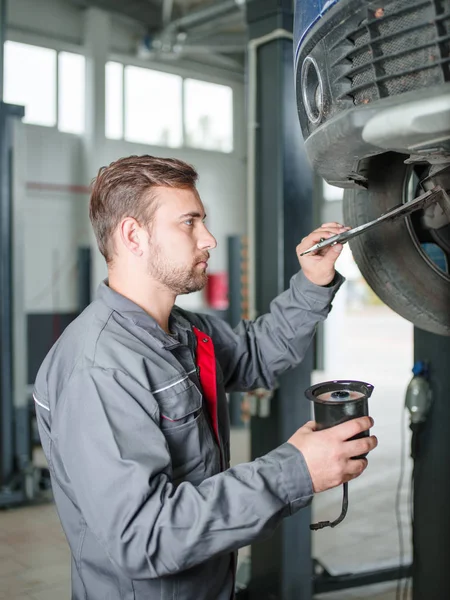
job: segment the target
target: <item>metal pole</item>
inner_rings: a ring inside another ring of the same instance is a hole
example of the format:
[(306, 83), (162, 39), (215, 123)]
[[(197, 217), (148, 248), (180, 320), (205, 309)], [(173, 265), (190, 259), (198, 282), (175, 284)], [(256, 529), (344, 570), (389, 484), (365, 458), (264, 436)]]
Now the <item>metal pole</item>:
[(13, 349), (12, 334), (12, 273), (11, 220), (10, 175), (10, 165), (9, 161), (10, 153), (10, 131), (7, 106), (0, 102), (0, 249), (0, 358), (0, 440), (1, 445), (0, 458), (0, 486), (5, 485), (10, 479), (13, 469), (13, 406), (12, 353)]
[(220, 0), (209, 6), (192, 12), (171, 22), (164, 31), (167, 32), (172, 32), (192, 28), (222, 17), (230, 13), (237, 11), (244, 2), (240, 2), (237, 0)]
[(162, 19), (163, 27), (165, 27), (169, 25), (171, 19), (173, 8), (173, 6), (174, 0), (163, 0), (162, 11)]
[[(241, 283), (242, 271), (242, 251), (243, 249), (242, 236), (228, 236), (228, 277), (229, 281), (228, 292), (229, 303), (228, 316), (228, 322), (234, 328), (242, 318), (242, 312), (241, 308), (242, 298), (242, 287)], [(237, 392), (229, 393), (229, 403), (230, 423), (232, 427), (243, 427), (244, 423), (241, 416), (241, 410), (242, 394)]]
[(23, 108), (5, 104), (0, 101), (0, 292), (0, 442), (0, 487), (6, 485), (13, 475), (14, 467), (14, 412), (13, 399), (14, 395), (13, 366), (14, 347), (13, 340), (13, 325), (14, 321), (13, 304), (12, 207), (12, 136), (13, 118), (22, 117), (24, 113)]
[[(28, 470), (30, 450), (28, 409), (26, 394), (26, 357), (22, 355), (26, 351), (23, 306), (19, 288), (14, 289), (15, 277), (19, 272), (15, 267), (14, 258), (20, 259), (20, 251), (15, 255), (13, 247), (19, 232), (20, 208), (13, 205), (13, 196), (17, 173), (14, 163), (14, 131), (15, 120), (24, 116), (24, 108), (3, 103), (4, 63), (4, 46), (6, 38), (7, 10), (7, 0), (0, 0), (0, 251), (0, 423), (0, 506), (7, 505), (23, 501), (26, 495), (25, 488), (30, 481)], [(32, 496), (32, 489), (27, 490)]]
[[(13, 374), (13, 403), (15, 418), (15, 469), (23, 475), (22, 479), (25, 483), (28, 498), (34, 494), (34, 484), (32, 474), (31, 437), (29, 395), (27, 391), (28, 371), (27, 322), (25, 300), (25, 287), (26, 283), (24, 250), (26, 242), (24, 223), (26, 212), (25, 204), (26, 196), (26, 138), (25, 127), (19, 118), (10, 118), (11, 131), (10, 170), (12, 248), (11, 253), (12, 267), (12, 329), (13, 349), (12, 358)], [(23, 108), (19, 108), (21, 117), (23, 114)], [(18, 108), (9, 106), (10, 109)]]
[[(266, 312), (272, 299), (289, 285), (290, 277), (300, 269), (294, 247), (312, 230), (312, 174), (305, 154), (297, 116), (293, 82), (292, 5), (291, 0), (251, 0), (247, 5), (247, 19), (250, 41), (255, 64), (249, 72), (249, 110), (254, 98), (256, 109), (249, 120), (252, 141), (248, 158), (255, 180), (250, 182), (252, 213), (250, 219), (249, 262), (254, 271), (251, 302), (252, 316)], [(247, 596), (252, 600), (310, 600), (312, 596), (312, 568), (310, 531), (311, 509), (304, 509), (282, 523), (270, 540), (253, 545), (251, 552), (251, 574)], [(280, 377), (268, 417), (253, 417), (251, 421), (251, 447), (252, 459), (260, 456), (287, 440), (293, 432), (310, 418), (310, 408), (303, 395), (304, 390), (309, 386), (312, 367), (312, 348), (301, 365)]]
[(450, 571), (448, 567), (450, 559), (450, 479), (449, 475), (450, 451), (449, 425), (450, 421), (450, 372), (449, 368), (450, 348), (450, 338), (415, 329), (414, 334), (414, 359), (428, 361), (430, 366), (430, 381), (433, 397), (432, 408), (422, 430), (417, 434), (416, 455), (414, 466), (413, 553), (413, 600), (440, 600), (450, 597)]
[(4, 69), (4, 44), (6, 40), (6, 33), (7, 11), (7, 0), (0, 0), (0, 102), (3, 101), (3, 91)]

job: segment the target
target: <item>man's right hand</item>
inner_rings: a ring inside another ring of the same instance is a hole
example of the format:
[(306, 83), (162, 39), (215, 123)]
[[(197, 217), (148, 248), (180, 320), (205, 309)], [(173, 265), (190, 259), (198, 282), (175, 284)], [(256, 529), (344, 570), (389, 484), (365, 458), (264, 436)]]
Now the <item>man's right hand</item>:
[(310, 421), (295, 432), (288, 442), (296, 447), (303, 454), (311, 476), (314, 492), (320, 492), (332, 488), (357, 477), (367, 468), (367, 459), (351, 459), (353, 457), (368, 453), (378, 445), (378, 439), (374, 436), (366, 437), (355, 440), (347, 441), (352, 437), (373, 427), (373, 419), (369, 417), (360, 417), (321, 431), (316, 431), (316, 422)]

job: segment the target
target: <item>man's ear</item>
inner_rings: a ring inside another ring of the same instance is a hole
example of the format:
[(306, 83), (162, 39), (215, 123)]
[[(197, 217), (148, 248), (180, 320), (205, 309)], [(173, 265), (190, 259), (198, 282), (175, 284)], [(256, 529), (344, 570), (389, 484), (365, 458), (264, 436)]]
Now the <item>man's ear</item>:
[(119, 223), (119, 239), (121, 244), (130, 252), (134, 255), (139, 257), (143, 255), (143, 245), (145, 241), (144, 231), (136, 220), (131, 217), (126, 217)]

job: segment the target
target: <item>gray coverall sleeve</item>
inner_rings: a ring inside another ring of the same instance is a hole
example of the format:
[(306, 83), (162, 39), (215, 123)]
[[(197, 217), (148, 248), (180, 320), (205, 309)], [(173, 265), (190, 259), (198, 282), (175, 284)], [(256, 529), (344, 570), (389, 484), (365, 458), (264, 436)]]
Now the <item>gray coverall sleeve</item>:
[(217, 358), (224, 375), (224, 383), (227, 391), (240, 391), (258, 388), (273, 389), (277, 375), (301, 363), (314, 335), (317, 323), (325, 319), (331, 308), (331, 303), (344, 278), (337, 272), (332, 286), (328, 287), (317, 286), (308, 280), (301, 271), (291, 278), (290, 287), (271, 302), (270, 312), (252, 321), (241, 321), (234, 330), (222, 320), (211, 316), (201, 316), (200, 328), (213, 338)]
[(181, 571), (203, 562), (219, 553), (230, 552), (272, 532), (282, 518), (309, 504), (313, 493), (311, 479), (302, 454), (293, 446), (287, 443), (251, 463), (242, 464), (209, 478), (197, 486), (184, 482), (175, 488), (170, 479), (170, 456), (165, 438), (159, 426), (158, 407), (150, 392), (121, 371), (93, 367), (74, 374), (59, 400), (53, 415), (53, 430), (58, 432), (53, 451), (60, 454), (69, 487), (76, 492), (75, 500), (88, 526), (113, 561), (132, 579), (156, 578)]

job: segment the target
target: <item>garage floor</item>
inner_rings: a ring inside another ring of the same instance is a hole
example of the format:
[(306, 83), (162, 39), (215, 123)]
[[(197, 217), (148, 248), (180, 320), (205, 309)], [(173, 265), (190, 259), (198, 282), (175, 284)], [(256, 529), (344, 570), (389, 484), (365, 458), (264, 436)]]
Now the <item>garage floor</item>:
[[(402, 403), (412, 364), (412, 326), (384, 307), (376, 307), (346, 315), (346, 332), (339, 352), (340, 360), (335, 362), (332, 371), (314, 373), (314, 382), (335, 378), (349, 378), (366, 380), (376, 386), (370, 405), (376, 424), (374, 431), (379, 439), (379, 448), (373, 453), (368, 470), (360, 479), (351, 483), (349, 489), (349, 511), (346, 519), (338, 528), (315, 533), (313, 538), (314, 554), (332, 573), (338, 573), (386, 567), (398, 564), (399, 546), (396, 516), (396, 494), (400, 471), (400, 457), (402, 422)], [(0, 511), (0, 600), (62, 600), (70, 598), (70, 557), (54, 506), (50, 504), (37, 507)], [(396, 600), (396, 582), (316, 596), (324, 600), (353, 600), (357, 599)], [(403, 425), (405, 468), (401, 499), (401, 520), (405, 549), (405, 561), (410, 562), (410, 542), (408, 518), (408, 495), (411, 467), (408, 457), (409, 431), (405, 420)], [(342, 490), (338, 489), (318, 495), (313, 504), (314, 520), (335, 518), (340, 511)], [(233, 462), (248, 461), (248, 430), (233, 431)], [(408, 600), (406, 594), (398, 600)], [(249, 553), (247, 548), (241, 554)]]

